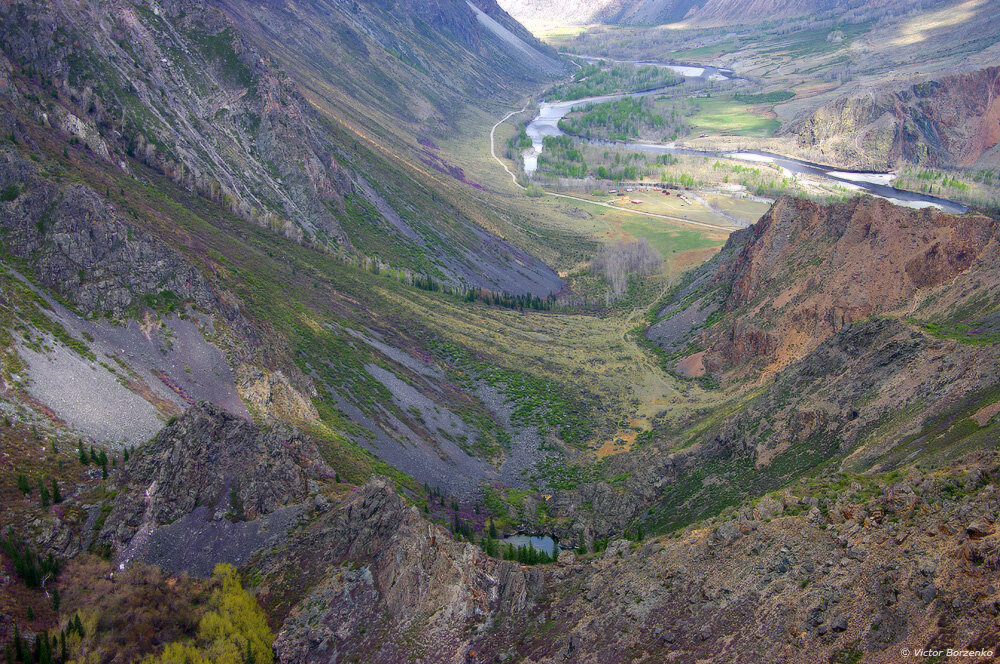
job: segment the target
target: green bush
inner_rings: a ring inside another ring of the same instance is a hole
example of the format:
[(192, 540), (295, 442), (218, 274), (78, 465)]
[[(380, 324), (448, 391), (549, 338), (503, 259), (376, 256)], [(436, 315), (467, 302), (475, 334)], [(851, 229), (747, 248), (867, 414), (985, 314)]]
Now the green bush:
[(243, 664), (250, 662), (257, 664), (271, 664), (273, 660), (272, 644), (274, 636), (268, 624), (264, 613), (253, 596), (244, 590), (234, 567), (228, 564), (220, 564), (215, 567), (213, 578), (221, 584), (221, 588), (214, 593), (212, 599), (212, 609), (201, 618), (195, 640), (174, 642), (167, 645), (159, 657), (147, 657), (142, 664)]

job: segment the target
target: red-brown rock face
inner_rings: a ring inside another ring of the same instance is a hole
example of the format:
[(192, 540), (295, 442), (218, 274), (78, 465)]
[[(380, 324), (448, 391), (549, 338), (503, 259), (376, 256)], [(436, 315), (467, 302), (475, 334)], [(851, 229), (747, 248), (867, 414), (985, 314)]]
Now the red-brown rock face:
[(933, 289), (947, 284), (975, 267), (983, 251), (996, 251), (997, 223), (983, 215), (954, 216), (934, 210), (913, 210), (895, 206), (881, 199), (863, 198), (825, 207), (802, 199), (780, 199), (752, 230), (750, 239), (715, 275), (716, 283), (732, 285), (724, 310), (739, 313), (737, 318), (704, 334), (707, 347), (706, 366), (721, 368), (732, 367), (759, 356), (782, 363), (801, 355), (844, 326), (873, 315), (886, 314), (919, 304)]

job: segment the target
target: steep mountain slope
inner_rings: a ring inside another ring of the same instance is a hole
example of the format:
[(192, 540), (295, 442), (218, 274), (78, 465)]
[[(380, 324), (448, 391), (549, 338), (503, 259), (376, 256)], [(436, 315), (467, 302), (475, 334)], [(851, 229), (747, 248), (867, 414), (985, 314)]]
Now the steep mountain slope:
[(130, 3), (8, 3), (0, 8), (0, 176), (4, 295), (2, 402), (16, 422), (121, 448), (144, 442), (168, 419), (203, 398), (240, 417), (289, 421), (323, 431), (327, 454), (348, 455), (360, 480), (379, 464), (361, 446), (426, 481), (467, 494), (482, 477), (496, 477), (505, 458), (498, 441), (518, 432), (501, 424), (469, 387), (455, 386), (427, 356), (427, 339), (418, 319), (396, 326), (390, 296), (417, 283), (436, 290), (441, 284), (543, 298), (559, 290), (563, 280), (525, 249), (524, 232), (498, 211), (493, 194), (467, 177), (433, 141), (463, 121), (505, 105), (564, 70), (562, 62), (493, 4), (446, 3)]
[[(177, 518), (152, 533), (171, 532), (170, 560), (175, 569), (196, 569), (204, 551), (223, 559), (231, 554), (233, 535), (264, 522), (268, 508), (250, 509), (256, 489), (273, 491), (296, 510), (297, 521), (276, 550), (245, 536), (240, 538), (244, 558), (257, 547), (245, 568), (278, 631), (274, 648), (279, 662), (325, 662), (334, 659), (392, 662), (404, 660), (493, 662), (510, 660), (595, 662), (696, 657), (707, 662), (752, 662), (774, 659), (792, 662), (849, 661), (896, 662), (901, 649), (950, 647), (986, 651), (996, 647), (997, 588), (986, 581), (998, 570), (997, 495), (998, 459), (995, 453), (966, 457), (959, 472), (926, 474), (912, 469), (904, 474), (805, 483), (674, 537), (636, 543), (617, 539), (602, 553), (563, 551), (557, 565), (529, 567), (493, 558), (428, 521), (381, 477), (347, 493), (328, 484), (329, 471), (312, 459), (306, 442), (293, 432), (264, 432), (198, 405), (128, 464), (102, 533), (133, 533), (127, 513), (138, 510)], [(277, 468), (240, 485), (241, 518), (223, 516), (226, 482), (212, 484), (207, 507), (197, 484), (244, 454), (259, 460), (262, 445)], [(122, 539), (115, 562), (127, 561), (142, 533)], [(211, 527), (231, 533), (228, 538), (206, 539), (202, 533)], [(214, 454), (223, 466), (217, 471), (201, 462)], [(300, 487), (303, 476), (316, 477), (307, 496)], [(969, 661), (989, 661), (985, 652)]]
[[(664, 430), (664, 441), (631, 459), (616, 460), (617, 470), (630, 473), (625, 493), (603, 490), (604, 500), (617, 501), (619, 510), (660, 526), (680, 523), (732, 503), (744, 489), (763, 494), (817, 467), (887, 471), (915, 458), (950, 459), (962, 451), (996, 443), (996, 421), (973, 417), (996, 400), (999, 382), (995, 302), (997, 261), (1000, 257), (996, 221), (978, 214), (956, 217), (927, 210), (909, 211), (876, 199), (865, 198), (825, 207), (794, 199), (780, 199), (757, 225), (733, 235), (720, 255), (695, 272), (669, 299), (645, 335), (659, 347), (664, 362), (680, 375), (719, 382), (735, 396), (733, 410)], [(596, 489), (579, 489), (559, 499), (562, 510), (579, 519), (580, 507)], [(601, 521), (601, 532), (614, 527), (614, 521)]]
[[(20, 122), (40, 122), (87, 146), (113, 170), (131, 175), (125, 156), (132, 157), (254, 222), (330, 250), (359, 248), (368, 258), (454, 282), (541, 296), (558, 289), (560, 281), (539, 262), (480, 227), (499, 225), (460, 192), (477, 186), (439, 157), (429, 137), (422, 146), (416, 138), (447, 130), (467, 103), (489, 103), (480, 91), (489, 90), (492, 98), (519, 95), (521, 87), (561, 72), (563, 66), (522, 30), (520, 46), (538, 53), (533, 60), (482, 24), (474, 8), (463, 1), (416, 13), (396, 5), (353, 12), (338, 4), (179, 3), (165, 5), (116, 3), (98, 9), (89, 4), (9, 5), (3, 10), (6, 134), (17, 136)], [(443, 176), (457, 182), (441, 200), (435, 200)], [(494, 6), (484, 5), (503, 21), (511, 22)]]
[(991, 68), (917, 83), (897, 92), (842, 98), (791, 124), (787, 130), (798, 137), (800, 145), (807, 148), (819, 148), (839, 164), (863, 169), (885, 169), (907, 164), (944, 168), (993, 166), (997, 165), (1000, 137), (1000, 68)]
[(778, 489), (807, 473), (887, 472), (918, 459), (929, 464), (948, 464), (965, 452), (995, 445), (997, 438), (996, 402), (1000, 385), (997, 315), (997, 267), (1000, 254), (996, 220), (980, 214), (953, 216), (930, 210), (913, 211), (870, 197), (827, 206), (797, 199), (780, 199), (754, 227), (733, 234), (721, 254), (694, 271), (669, 295), (645, 333), (665, 367), (679, 376), (720, 391), (720, 404), (673, 421), (660, 421), (638, 449), (603, 460), (603, 474), (615, 482), (576, 483), (555, 493), (545, 508), (546, 527), (569, 541), (590, 541), (640, 525), (648, 531), (672, 530), (755, 495)]
[[(567, 245), (582, 265), (593, 245), (519, 214), (530, 200), (492, 191), (450, 161), (450, 132), (481, 131), (563, 69), (557, 58), (487, 0), (148, 1), (52, 2), (0, 4), (0, 642), (22, 651), (21, 636), (37, 644), (38, 660), (120, 663), (200, 648), (220, 606), (203, 581), (218, 561), (239, 565), (242, 614), (266, 609), (278, 662), (374, 662), (897, 661), (901, 648), (995, 646), (1000, 608), (997, 482), (1000, 478), (1000, 224), (980, 211), (956, 216), (865, 198), (827, 205), (786, 197), (668, 292), (660, 280), (632, 284), (622, 302), (593, 312), (545, 308), (563, 281), (531, 254), (529, 237)], [(497, 542), (514, 533), (554, 534), (565, 548), (554, 564)], [(678, 234), (664, 244), (711, 256), (721, 240)], [(595, 444), (612, 431), (632, 436), (628, 450), (602, 457)], [(573, 207), (572, 226), (598, 227), (585, 207)], [(661, 410), (633, 427), (639, 405)], [(636, 328), (648, 303), (661, 298), (647, 323)], [(486, 290), (522, 294), (499, 300)], [(245, 640), (228, 648), (240, 660)]]

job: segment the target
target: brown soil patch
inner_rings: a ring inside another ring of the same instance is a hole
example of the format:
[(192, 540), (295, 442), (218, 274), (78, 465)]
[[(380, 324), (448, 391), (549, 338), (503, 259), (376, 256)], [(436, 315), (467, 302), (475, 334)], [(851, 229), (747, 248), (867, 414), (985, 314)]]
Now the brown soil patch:
[(604, 442), (595, 452), (598, 458), (603, 458), (631, 450), (637, 438), (637, 432), (633, 430), (618, 431), (611, 439)]
[(796, 86), (794, 90), (799, 98), (812, 96), (826, 92), (837, 88), (839, 84), (833, 82), (827, 83), (818, 83)]
[(984, 407), (975, 413), (972, 417), (977, 423), (979, 427), (984, 427), (995, 417), (1000, 413), (1000, 401), (997, 402)]
[(696, 378), (704, 375), (706, 371), (703, 359), (706, 351), (700, 351), (681, 359), (675, 366), (675, 370), (682, 375), (688, 378)]
[(798, 292), (799, 288), (789, 288), (780, 294), (772, 303), (772, 308), (777, 311), (786, 306), (795, 296)]

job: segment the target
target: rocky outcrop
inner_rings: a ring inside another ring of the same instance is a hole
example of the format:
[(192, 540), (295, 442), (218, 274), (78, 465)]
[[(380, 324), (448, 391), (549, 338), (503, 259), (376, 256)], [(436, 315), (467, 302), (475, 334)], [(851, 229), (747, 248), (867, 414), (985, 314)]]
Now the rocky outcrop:
[(305, 499), (309, 492), (308, 477), (324, 473), (315, 445), (292, 428), (263, 429), (202, 401), (164, 429), (147, 445), (131, 458), (124, 470), (119, 489), (98, 539), (117, 553), (129, 546), (138, 533), (144, 536), (193, 512), (199, 507), (206, 507), (208, 519), (253, 520), (279, 508)]
[(295, 423), (315, 422), (319, 420), (319, 415), (314, 404), (308, 397), (315, 393), (315, 388), (304, 380), (299, 382), (305, 383), (296, 387), (281, 371), (274, 371), (241, 364), (236, 371), (236, 387), (242, 399), (252, 411), (280, 421)]
[[(990, 482), (1000, 471), (995, 452), (963, 458), (964, 476), (908, 474), (892, 483), (855, 484), (832, 496), (784, 491), (744, 505), (728, 518), (642, 543), (616, 539), (602, 553), (580, 556), (565, 550), (556, 564), (527, 568), (490, 559), (469, 544), (461, 544), (406, 505), (387, 480), (375, 478), (336, 506), (321, 508), (314, 522), (282, 552), (263, 558), (256, 567), (263, 575), (258, 597), (284, 619), (274, 647), (280, 662), (367, 661), (485, 662), (512, 661), (595, 663), (617, 661), (791, 662), (844, 661), (897, 662), (901, 649), (952, 647), (986, 651), (997, 646), (995, 619), (1000, 601), (997, 587), (988, 581), (1000, 566), (997, 492)], [(966, 495), (961, 501), (948, 498), (960, 486)]]
[(995, 165), (995, 147), (1000, 141), (1000, 67), (991, 67), (977, 71), (919, 82), (897, 91), (841, 98), (791, 125), (787, 131), (797, 136), (800, 145), (806, 148), (821, 148), (828, 162), (831, 155), (842, 166), (871, 169), (885, 169), (910, 164), (937, 167), (973, 167), (986, 158), (989, 165)]
[(782, 198), (744, 235), (730, 239), (732, 258), (719, 265), (712, 284), (730, 290), (722, 309), (739, 315), (702, 333), (701, 342), (708, 350), (703, 362), (710, 371), (722, 371), (750, 363), (762, 364), (773, 361), (785, 364), (804, 355), (826, 338), (854, 322), (907, 307), (932, 288), (948, 284), (964, 273), (974, 274), (991, 268), (998, 236), (997, 221), (982, 215), (954, 216), (931, 209), (917, 211), (898, 207), (881, 199), (863, 197), (825, 207), (802, 199)]
[[(999, 564), (1000, 536), (991, 531), (998, 509), (996, 487), (980, 487), (961, 500), (938, 501), (957, 481), (949, 477), (917, 478), (916, 484), (908, 480), (866, 487), (878, 500), (866, 498), (860, 485), (845, 489), (820, 511), (816, 496), (782, 493), (741, 508), (729, 519), (683, 531), (678, 536), (635, 544), (623, 540), (610, 543), (606, 552), (564, 567), (546, 566), (539, 576), (540, 597), (521, 615), (499, 624), (497, 629), (476, 639), (473, 645), (478, 663), (498, 660), (544, 662), (696, 661), (713, 663), (778, 661), (800, 663), (855, 661), (901, 663), (900, 650), (949, 648), (990, 651), (999, 642), (996, 621), (1000, 598), (996, 584), (989, 581)], [(963, 461), (975, 468), (997, 468), (995, 454)], [(991, 661), (985, 654), (970, 661)]]
[(581, 508), (587, 501), (579, 489), (554, 496), (552, 514), (577, 519), (574, 528), (592, 527), (597, 537), (620, 531), (637, 520), (677, 526), (711, 514), (742, 494), (759, 495), (785, 485), (806, 470), (824, 464), (851, 470), (892, 469), (905, 459), (990, 434), (975, 423), (959, 431), (951, 427), (992, 404), (990, 395), (1000, 382), (1000, 352), (995, 344), (966, 343), (931, 333), (935, 326), (918, 324), (918, 320), (956, 321), (964, 329), (988, 329), (991, 296), (1000, 286), (996, 277), (1000, 254), (996, 221), (980, 214), (954, 216), (930, 210), (914, 211), (877, 199), (864, 198), (828, 206), (797, 199), (780, 199), (757, 225), (733, 235), (718, 257), (689, 275), (646, 334), (676, 361), (683, 362), (690, 346), (698, 347), (705, 370), (735, 390), (750, 388), (753, 393), (733, 412), (706, 424), (705, 434), (688, 439), (692, 444), (677, 452), (676, 428), (664, 429), (663, 442), (613, 460), (609, 475), (628, 476), (620, 490), (637, 500), (617, 500), (618, 510), (590, 517)]
[(34, 263), (41, 284), (64, 295), (85, 313), (121, 312), (146, 306), (146, 302), (169, 301), (190, 302), (213, 311), (221, 308), (215, 293), (204, 277), (177, 252), (154, 238), (135, 224), (126, 222), (121, 213), (94, 190), (80, 183), (55, 184), (41, 177), (36, 164), (9, 150), (0, 151), (0, 189), (14, 188), (19, 193), (12, 201), (0, 203), (0, 231), (4, 236), (5, 249), (15, 256)]
[(262, 601), (269, 604), (280, 596), (278, 580), (293, 574), (300, 580), (292, 597), (282, 596), (279, 610), (295, 601), (274, 643), (279, 662), (301, 663), (337, 661), (400, 662), (422, 652), (427, 661), (461, 661), (474, 656), (473, 640), (496, 622), (518, 615), (528, 607), (531, 574), (515, 563), (490, 558), (474, 545), (454, 541), (446, 530), (424, 520), (415, 507), (408, 507), (388, 480), (375, 477), (342, 504), (320, 516), (315, 524), (278, 556), (268, 557), (260, 568), (276, 583), (266, 583), (259, 588)]

